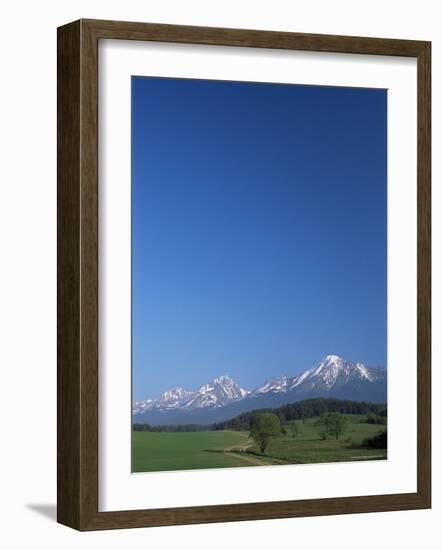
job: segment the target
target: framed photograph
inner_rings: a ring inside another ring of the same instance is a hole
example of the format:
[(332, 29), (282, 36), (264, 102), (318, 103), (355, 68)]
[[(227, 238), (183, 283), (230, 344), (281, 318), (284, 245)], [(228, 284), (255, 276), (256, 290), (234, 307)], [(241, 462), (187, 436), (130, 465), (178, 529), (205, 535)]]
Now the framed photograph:
[(80, 530), (93, 530), (427, 508), (431, 507), (430, 258), (430, 42), (90, 20), (80, 20), (58, 28), (58, 522)]

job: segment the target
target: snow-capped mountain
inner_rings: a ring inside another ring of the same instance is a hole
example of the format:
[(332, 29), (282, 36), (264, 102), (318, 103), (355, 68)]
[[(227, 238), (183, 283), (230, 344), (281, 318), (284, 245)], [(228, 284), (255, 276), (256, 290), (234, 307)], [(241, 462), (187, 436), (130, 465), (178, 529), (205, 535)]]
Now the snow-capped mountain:
[(210, 408), (215, 408), (224, 406), (227, 404), (244, 398), (249, 392), (243, 389), (228, 376), (222, 376), (215, 379), (211, 382), (202, 386), (195, 392), (190, 394), (189, 398), (182, 403), (182, 407), (186, 409), (201, 408), (209, 407)]
[(304, 391), (322, 389), (327, 390), (336, 389), (345, 385), (352, 381), (363, 381), (374, 382), (386, 375), (384, 370), (372, 368), (369, 368), (359, 362), (354, 363), (343, 359), (335, 355), (328, 355), (317, 365), (312, 369), (306, 371), (300, 375), (293, 378), (290, 385), (290, 389), (298, 388)]
[(132, 410), (132, 414), (135, 415), (139, 415), (151, 409), (150, 405), (154, 402), (151, 398), (146, 400), (140, 401), (139, 402), (135, 402)]
[(165, 392), (157, 399), (150, 399), (134, 403), (133, 409), (134, 421), (139, 422), (149, 422), (153, 424), (181, 424), (190, 423), (207, 424), (223, 420), (245, 411), (261, 408), (272, 407), (313, 397), (330, 397), (360, 401), (385, 402), (387, 397), (387, 375), (385, 369), (368, 367), (362, 363), (347, 361), (335, 355), (327, 355), (315, 366), (293, 377), (282, 376), (271, 379), (252, 391), (245, 390), (228, 376), (221, 376), (193, 391), (177, 387)]
[(257, 397), (270, 392), (275, 393), (285, 392), (288, 390), (290, 379), (286, 376), (280, 376), (267, 381), (261, 386), (251, 392), (250, 393), (250, 397)]
[(133, 414), (139, 414), (151, 410), (163, 410), (161, 411), (173, 410), (179, 407), (184, 400), (191, 395), (191, 392), (180, 387), (176, 387), (164, 392), (157, 400), (149, 399), (135, 403), (133, 410)]
[(180, 387), (174, 388), (163, 393), (158, 400), (154, 400), (150, 399), (135, 403), (133, 410), (133, 414), (135, 415), (154, 410), (165, 411), (180, 409), (190, 411), (188, 410), (207, 408), (216, 408), (224, 406), (227, 404), (244, 398), (249, 392), (243, 389), (228, 376), (221, 376), (202, 386), (195, 391), (186, 390)]

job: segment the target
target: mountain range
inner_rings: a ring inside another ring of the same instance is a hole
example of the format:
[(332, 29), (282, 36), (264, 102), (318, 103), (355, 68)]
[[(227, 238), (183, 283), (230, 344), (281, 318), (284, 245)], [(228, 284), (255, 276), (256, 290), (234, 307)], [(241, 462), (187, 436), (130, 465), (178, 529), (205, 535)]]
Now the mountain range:
[(367, 366), (360, 362), (347, 361), (335, 355), (327, 355), (315, 366), (293, 377), (280, 376), (267, 381), (261, 386), (253, 390), (242, 389), (230, 376), (221, 376), (195, 390), (189, 390), (179, 387), (175, 387), (165, 392), (157, 399), (148, 399), (136, 402), (133, 407), (133, 421), (137, 423), (147, 422), (154, 425), (207, 424), (223, 421), (243, 412), (256, 409), (273, 407), (314, 397), (329, 397), (359, 401), (387, 402), (387, 374), (385, 369)]

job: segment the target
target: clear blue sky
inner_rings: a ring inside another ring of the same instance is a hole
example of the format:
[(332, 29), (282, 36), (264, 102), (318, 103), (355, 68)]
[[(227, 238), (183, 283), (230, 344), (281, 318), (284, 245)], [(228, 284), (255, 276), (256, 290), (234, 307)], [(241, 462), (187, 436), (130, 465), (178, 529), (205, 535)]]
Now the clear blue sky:
[(387, 94), (385, 90), (132, 77), (132, 185), (133, 399), (155, 397), (176, 384), (190, 389), (226, 373), (248, 390), (279, 374), (293, 375), (317, 363), (324, 355), (334, 354), (373, 365), (386, 366), (386, 234), (387, 230), (386, 133)]

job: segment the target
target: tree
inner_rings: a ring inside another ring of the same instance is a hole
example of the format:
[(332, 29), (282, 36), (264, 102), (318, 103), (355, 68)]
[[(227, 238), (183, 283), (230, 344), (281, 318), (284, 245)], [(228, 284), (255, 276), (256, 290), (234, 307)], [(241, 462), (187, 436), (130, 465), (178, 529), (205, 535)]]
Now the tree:
[(239, 417), (236, 417), (232, 419), (232, 429), (235, 430), (239, 430), (241, 427), (241, 422)]
[(318, 434), (321, 438), (321, 439), (325, 440), (328, 435), (332, 435), (338, 440), (340, 436), (347, 429), (348, 420), (346, 416), (339, 412), (334, 412), (322, 415), (315, 424), (317, 428)]
[(316, 421), (315, 425), (318, 432), (319, 437), (323, 440), (325, 440), (329, 434), (329, 415), (323, 415)]
[(298, 436), (299, 432), (299, 427), (297, 422), (295, 421), (291, 423), (292, 433), (292, 437), (294, 438)]
[(300, 413), (301, 415), (302, 423), (305, 424), (305, 414), (304, 407), (305, 406), (301, 405), (301, 413)]
[(331, 434), (335, 436), (336, 440), (338, 440), (341, 434), (345, 431), (347, 427), (348, 421), (347, 417), (341, 413), (337, 412), (333, 412), (328, 415), (328, 419), (329, 431)]
[(271, 438), (281, 436), (281, 423), (279, 417), (272, 413), (260, 413), (252, 418), (250, 426), (250, 435), (259, 447), (261, 452), (264, 453)]

